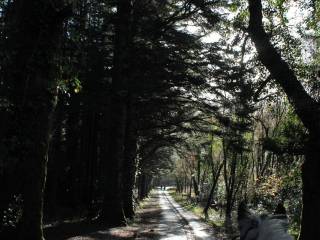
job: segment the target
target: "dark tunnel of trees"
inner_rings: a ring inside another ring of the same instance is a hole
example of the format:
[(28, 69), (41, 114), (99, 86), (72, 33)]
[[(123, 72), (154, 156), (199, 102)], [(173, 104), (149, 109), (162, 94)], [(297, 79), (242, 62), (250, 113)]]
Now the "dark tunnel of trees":
[[(0, 0), (0, 237), (9, 235), (8, 239), (44, 240), (43, 225), (54, 221), (77, 218), (98, 221), (108, 227), (123, 225), (134, 216), (137, 203), (146, 197), (161, 177), (169, 172), (176, 183), (177, 192), (186, 192), (204, 199), (206, 215), (214, 199), (220, 202), (226, 217), (231, 217), (236, 204), (244, 199), (256, 206), (260, 204), (267, 208), (281, 202), (286, 204), (301, 240), (311, 240), (320, 235), (320, 225), (317, 218), (320, 214), (320, 171), (319, 44), (319, 28), (320, 4), (318, 0), (297, 1), (285, 0), (264, 1), (260, 0), (117, 0)], [(290, 15), (292, 8), (298, 9), (307, 16), (294, 17)]]

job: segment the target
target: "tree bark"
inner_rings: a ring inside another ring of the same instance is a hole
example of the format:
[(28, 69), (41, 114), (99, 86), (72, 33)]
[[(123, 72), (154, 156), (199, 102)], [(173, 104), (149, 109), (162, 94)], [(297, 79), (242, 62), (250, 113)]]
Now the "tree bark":
[(210, 191), (205, 208), (204, 207), (203, 213), (205, 214), (205, 218), (208, 218), (208, 211), (212, 202), (213, 198), (214, 192), (216, 188), (221, 171), (223, 167), (223, 163), (221, 163), (217, 171), (212, 173), (213, 174), (212, 178), (213, 182), (212, 184), (213, 184)]
[(198, 183), (194, 175), (192, 177), (192, 181), (194, 192), (197, 198), (199, 196), (200, 192), (199, 193)]
[(80, 146), (79, 142), (80, 136), (80, 101), (79, 96), (75, 94), (71, 94), (70, 101), (67, 109), (66, 134), (66, 158), (69, 162), (70, 166), (69, 176), (67, 177), (71, 180), (66, 183), (71, 185), (69, 186), (70, 190), (68, 194), (64, 196), (64, 200), (73, 206), (79, 206), (80, 198), (81, 194), (80, 193), (81, 187), (80, 183), (80, 179), (82, 175), (82, 167), (80, 159)]
[(58, 217), (57, 215), (57, 199), (58, 181), (61, 173), (61, 169), (63, 169), (63, 164), (66, 160), (64, 154), (63, 147), (63, 132), (64, 128), (63, 121), (65, 117), (64, 110), (64, 102), (59, 98), (58, 104), (56, 108), (56, 114), (55, 121), (54, 125), (55, 131), (53, 131), (53, 135), (50, 146), (49, 153), (48, 170), (44, 196), (44, 214), (46, 217), (46, 219), (54, 220)]
[(90, 217), (92, 210), (92, 205), (94, 197), (94, 192), (95, 194), (94, 187), (95, 189), (94, 183), (96, 176), (95, 171), (96, 173), (97, 155), (97, 115), (93, 106), (92, 106), (87, 101), (85, 108), (82, 121), (84, 122), (81, 128), (82, 135), (81, 138), (81, 163), (83, 175), (81, 179), (81, 191), (82, 189), (81, 196), (82, 202), (86, 207), (88, 213), (88, 217)]
[(122, 191), (123, 207), (124, 213), (126, 218), (133, 218), (134, 214), (133, 194), (133, 190), (135, 181), (136, 166), (137, 144), (137, 132), (135, 124), (135, 114), (133, 100), (131, 96), (128, 100), (127, 112), (128, 114), (126, 130), (125, 151), (125, 159), (122, 170), (124, 178), (123, 177)]
[(147, 182), (146, 176), (142, 171), (139, 177), (139, 181), (138, 194), (139, 200), (143, 200), (147, 195), (147, 191), (146, 186), (147, 185), (146, 180)]
[(303, 194), (303, 204), (301, 226), (299, 240), (309, 240), (314, 239), (315, 236), (319, 236), (320, 232), (320, 225), (317, 219), (318, 214), (320, 214), (320, 164), (320, 158), (319, 160), (320, 152), (319, 148), (320, 144), (319, 134), (315, 135), (311, 134), (310, 141), (308, 145), (308, 151), (307, 149), (306, 159), (302, 166), (302, 176), (303, 188), (302, 186)]
[(102, 213), (100, 218), (104, 223), (112, 226), (121, 225), (125, 223), (125, 218), (123, 212), (123, 205), (121, 195), (121, 183), (122, 176), (121, 172), (122, 166), (124, 159), (124, 145), (125, 137), (126, 115), (126, 107), (125, 105), (126, 101), (124, 101), (123, 97), (114, 97), (111, 104), (111, 109), (112, 113), (109, 133), (108, 140), (109, 140), (108, 147), (108, 156), (106, 170), (106, 174), (105, 193)]

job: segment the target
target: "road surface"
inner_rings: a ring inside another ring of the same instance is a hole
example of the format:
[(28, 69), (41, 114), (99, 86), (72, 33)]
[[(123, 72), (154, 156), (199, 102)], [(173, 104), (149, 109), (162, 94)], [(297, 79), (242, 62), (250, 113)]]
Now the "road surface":
[(49, 227), (45, 229), (46, 240), (131, 240), (145, 240), (149, 239), (164, 240), (218, 240), (213, 237), (213, 228), (204, 223), (196, 216), (190, 212), (187, 211), (177, 204), (167, 192), (159, 189), (152, 191), (149, 198), (142, 202), (142, 206), (138, 210), (134, 221), (127, 225), (129, 226), (112, 228), (106, 229), (104, 225), (85, 222), (73, 222), (60, 224), (55, 227)]
[(213, 235), (212, 228), (208, 225), (204, 223), (196, 216), (190, 212), (183, 209), (180, 205), (176, 203), (170, 195), (165, 191), (158, 190), (156, 194), (159, 196), (159, 205), (161, 209), (161, 217), (159, 221), (158, 229), (155, 230), (159, 232), (160, 239), (167, 240), (211, 240), (215, 239), (211, 236)]

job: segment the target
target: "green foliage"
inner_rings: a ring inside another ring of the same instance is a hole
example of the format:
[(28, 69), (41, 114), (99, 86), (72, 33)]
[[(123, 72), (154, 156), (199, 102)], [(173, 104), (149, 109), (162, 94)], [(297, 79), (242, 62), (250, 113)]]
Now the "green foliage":
[(300, 155), (304, 154), (304, 147), (307, 141), (307, 132), (303, 125), (294, 112), (291, 109), (287, 114), (285, 119), (278, 128), (278, 130), (272, 138), (267, 138), (263, 139), (263, 145), (265, 149), (278, 154), (291, 154)]
[(283, 176), (282, 194), (284, 199), (288, 199), (287, 204), (287, 208), (288, 212), (292, 218), (293, 228), (299, 229), (301, 220), (302, 202), (301, 200), (302, 196), (302, 185), (300, 163), (298, 162), (295, 167), (290, 170), (287, 174)]
[(254, 202), (255, 202), (260, 210), (266, 209), (269, 211), (273, 211), (276, 203), (284, 201), (286, 206), (287, 211), (292, 222), (292, 228), (298, 228), (300, 223), (300, 217), (302, 206), (301, 198), (302, 196), (302, 190), (301, 172), (299, 168), (299, 164), (295, 163), (293, 168), (287, 169), (284, 174), (282, 171), (262, 178), (257, 178), (255, 188)]
[(75, 93), (79, 93), (81, 91), (82, 87), (81, 82), (78, 77), (74, 77), (70, 79), (63, 79), (58, 81), (58, 86), (61, 92), (62, 91), (64, 93), (69, 93), (71, 92)]

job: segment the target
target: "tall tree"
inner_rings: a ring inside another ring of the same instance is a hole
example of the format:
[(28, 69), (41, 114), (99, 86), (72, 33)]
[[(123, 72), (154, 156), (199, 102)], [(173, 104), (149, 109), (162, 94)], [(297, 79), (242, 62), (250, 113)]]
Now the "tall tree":
[(115, 27), (114, 52), (114, 60), (112, 82), (112, 93), (110, 107), (110, 117), (109, 134), (107, 167), (107, 174), (104, 203), (101, 219), (108, 224), (115, 225), (123, 224), (125, 220), (123, 213), (123, 209), (121, 195), (122, 184), (121, 179), (125, 176), (122, 176), (121, 171), (124, 162), (125, 152), (124, 154), (126, 133), (127, 113), (128, 83), (129, 85), (131, 78), (130, 71), (130, 55), (132, 42), (131, 27), (132, 2), (129, 0), (122, 0), (117, 3), (117, 13)]
[(62, 0), (49, 1), (41, 0), (34, 1), (26, 0), (20, 0), (12, 3), (7, 14), (8, 37), (6, 43), (6, 48), (9, 59), (6, 65), (5, 79), (10, 82), (11, 100), (14, 106), (15, 118), (14, 124), (17, 130), (16, 134), (18, 141), (19, 163), (23, 169), (23, 211), (19, 239), (43, 240), (42, 223), (43, 193), (46, 176), (46, 169), (51, 128), (57, 96), (58, 62), (59, 47), (63, 29), (63, 22), (71, 11), (71, 6)]
[(264, 29), (263, 23), (262, 6), (261, 0), (249, 0), (249, 10), (250, 16), (248, 29), (250, 36), (256, 47), (261, 62), (269, 71), (274, 79), (282, 88), (299, 117), (309, 132), (309, 140), (307, 144), (306, 159), (302, 167), (303, 193), (303, 204), (300, 240), (308, 240), (320, 235), (320, 226), (315, 217), (320, 214), (320, 207), (319, 203), (320, 199), (320, 178), (319, 180), (320, 164), (319, 158), (320, 154), (320, 116), (319, 103), (309, 95), (300, 82), (288, 63), (282, 58), (280, 54), (272, 44), (268, 35)]

